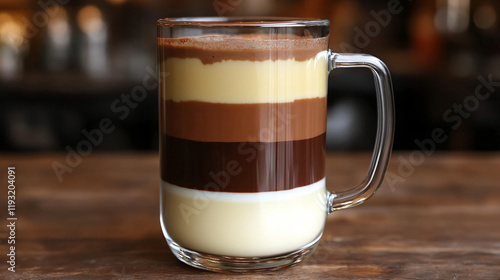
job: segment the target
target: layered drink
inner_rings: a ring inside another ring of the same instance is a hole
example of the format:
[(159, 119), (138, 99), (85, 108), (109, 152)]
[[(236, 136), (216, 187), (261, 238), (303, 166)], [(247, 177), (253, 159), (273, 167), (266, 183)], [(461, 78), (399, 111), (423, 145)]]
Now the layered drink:
[(267, 34), (263, 35), (209, 35), (185, 38), (161, 38), (158, 43), (160, 66), (160, 141), (161, 179), (161, 222), (166, 238), (184, 248), (203, 253), (236, 257), (263, 257), (283, 254), (301, 249), (320, 237), (326, 219), (325, 156), (327, 70), (327, 38), (314, 38), (306, 36)]

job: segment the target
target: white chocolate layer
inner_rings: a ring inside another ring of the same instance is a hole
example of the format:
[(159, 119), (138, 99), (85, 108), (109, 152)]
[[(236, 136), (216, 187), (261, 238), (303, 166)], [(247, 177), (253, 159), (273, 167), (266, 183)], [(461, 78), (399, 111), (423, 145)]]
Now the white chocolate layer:
[(219, 103), (259, 103), (292, 102), (297, 99), (325, 97), (327, 92), (327, 66), (326, 51), (318, 53), (315, 58), (304, 61), (296, 61), (292, 59), (285, 60), (247, 61), (239, 61), (227, 60), (210, 64), (204, 64), (197, 58), (169, 58), (161, 63), (162, 82), (161, 91), (164, 96), (165, 100), (172, 100), (176, 102), (185, 101), (199, 101)]
[(234, 193), (212, 192), (188, 189), (177, 186), (161, 181), (162, 199), (162, 226), (168, 233), (171, 239), (183, 247), (197, 252), (237, 257), (263, 257), (287, 253), (297, 250), (311, 242), (321, 235), (326, 220), (326, 197), (325, 178), (313, 184), (285, 191), (254, 193)]

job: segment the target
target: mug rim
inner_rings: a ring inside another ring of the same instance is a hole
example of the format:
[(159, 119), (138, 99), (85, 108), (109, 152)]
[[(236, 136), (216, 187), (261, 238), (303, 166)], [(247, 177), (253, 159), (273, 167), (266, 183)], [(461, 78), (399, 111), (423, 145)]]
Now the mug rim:
[(265, 27), (299, 27), (322, 26), (329, 26), (329, 20), (316, 18), (285, 17), (268, 17), (264, 16), (256, 17), (246, 17), (243, 16), (239, 17), (182, 17), (162, 18), (157, 21), (158, 26), (174, 26), (197, 27)]

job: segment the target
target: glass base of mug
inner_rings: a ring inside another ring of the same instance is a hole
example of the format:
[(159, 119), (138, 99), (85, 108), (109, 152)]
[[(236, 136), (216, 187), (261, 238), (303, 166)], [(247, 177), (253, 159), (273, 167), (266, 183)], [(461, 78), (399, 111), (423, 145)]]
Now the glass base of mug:
[(181, 261), (196, 268), (217, 272), (228, 273), (260, 273), (273, 271), (289, 267), (297, 264), (311, 256), (318, 245), (321, 236), (318, 236), (315, 240), (302, 248), (296, 251), (282, 255), (267, 257), (231, 257), (208, 254), (200, 253), (184, 248), (171, 240), (167, 240), (170, 248), (176, 257)]

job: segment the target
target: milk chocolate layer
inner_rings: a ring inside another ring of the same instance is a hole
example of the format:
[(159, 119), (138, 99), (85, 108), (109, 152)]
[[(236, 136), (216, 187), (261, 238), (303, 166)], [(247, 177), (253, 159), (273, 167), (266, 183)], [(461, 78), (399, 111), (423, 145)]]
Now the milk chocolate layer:
[(264, 192), (286, 190), (311, 184), (320, 180), (325, 177), (325, 151), (326, 132), (314, 138), (294, 141), (266, 142), (203, 142), (187, 140), (162, 134), (161, 138), (160, 163), (162, 180), (178, 186), (201, 190), (221, 192)]
[(307, 139), (315, 137), (326, 132), (326, 98), (311, 98), (298, 100), (286, 103), (227, 104), (192, 101), (175, 102), (170, 100), (161, 102), (161, 129), (164, 134), (185, 139), (207, 142), (241, 142), (245, 141), (258, 142), (289, 141)]
[(328, 43), (328, 37), (317, 38), (303, 37), (288, 35), (261, 35), (260, 38), (253, 36), (237, 36), (212, 35), (208, 36), (203, 36), (183, 38), (158, 38), (158, 48), (159, 56), (161, 60), (172, 57), (183, 58), (199, 58), (203, 64), (209, 64), (226, 60), (248, 60), (253, 61), (276, 60), (284, 60), (292, 58), (298, 61), (308, 60), (315, 57), (318, 53), (327, 49)]

